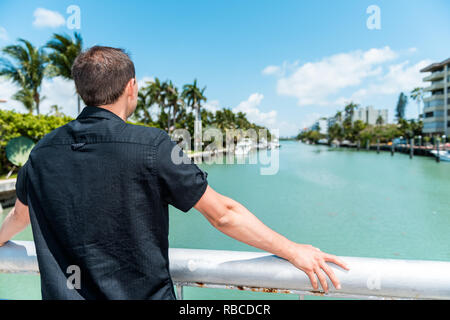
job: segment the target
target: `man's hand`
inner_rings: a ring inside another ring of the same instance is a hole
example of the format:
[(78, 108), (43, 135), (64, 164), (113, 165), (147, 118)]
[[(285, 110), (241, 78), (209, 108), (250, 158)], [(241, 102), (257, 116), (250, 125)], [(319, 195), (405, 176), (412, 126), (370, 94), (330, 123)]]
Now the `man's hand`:
[(305, 272), (308, 276), (314, 289), (318, 291), (318, 284), (316, 274), (320, 282), (322, 287), (325, 292), (328, 293), (328, 286), (324, 272), (327, 274), (336, 289), (341, 289), (340, 283), (333, 271), (327, 264), (326, 262), (331, 262), (347, 270), (349, 270), (348, 266), (341, 260), (337, 257), (333, 255), (325, 253), (310, 245), (299, 244), (295, 244), (292, 257), (287, 260), (293, 264), (293, 265)]
[(202, 213), (215, 228), (229, 236), (239, 241), (274, 254), (289, 261), (295, 266), (305, 272), (308, 276), (314, 289), (318, 290), (318, 283), (315, 275), (317, 275), (325, 292), (328, 292), (328, 287), (325, 276), (321, 269), (329, 276), (334, 286), (340, 290), (340, 285), (338, 280), (331, 269), (325, 262), (332, 262), (348, 270), (348, 267), (340, 260), (336, 257), (322, 252), (318, 249), (311, 246), (294, 243), (266, 226), (241, 204), (216, 192), (208, 186), (204, 194), (194, 207)]

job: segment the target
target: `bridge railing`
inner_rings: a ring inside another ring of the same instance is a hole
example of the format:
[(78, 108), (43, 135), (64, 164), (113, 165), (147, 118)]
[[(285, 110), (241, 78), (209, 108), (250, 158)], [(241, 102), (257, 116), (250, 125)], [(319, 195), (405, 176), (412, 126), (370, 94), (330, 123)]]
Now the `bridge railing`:
[[(340, 257), (351, 267), (349, 272), (331, 263), (329, 265), (340, 280), (342, 289), (336, 291), (328, 279), (330, 291), (327, 295), (320, 291), (314, 291), (306, 274), (283, 259), (267, 253), (257, 252), (187, 249), (170, 248), (169, 252), (170, 270), (173, 281), (176, 286), (178, 299), (182, 299), (184, 286), (232, 289), (250, 291), (295, 294), (302, 298), (306, 295), (316, 295), (334, 297), (345, 297), (365, 299), (450, 299), (450, 262), (436, 261), (389, 259), (351, 257)], [(0, 248), (0, 272), (39, 274), (34, 243), (30, 241), (10, 241), (4, 246)]]

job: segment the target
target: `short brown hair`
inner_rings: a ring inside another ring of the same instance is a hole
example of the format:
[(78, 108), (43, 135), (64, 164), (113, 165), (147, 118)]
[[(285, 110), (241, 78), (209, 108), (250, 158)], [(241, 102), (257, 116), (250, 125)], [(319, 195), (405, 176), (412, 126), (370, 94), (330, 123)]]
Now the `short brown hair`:
[(117, 101), (123, 93), (128, 82), (135, 77), (135, 68), (133, 63), (127, 53), (122, 49), (100, 46), (95, 46), (80, 54), (76, 59), (72, 67), (72, 76), (74, 80), (77, 92), (87, 106), (97, 106), (111, 104)]

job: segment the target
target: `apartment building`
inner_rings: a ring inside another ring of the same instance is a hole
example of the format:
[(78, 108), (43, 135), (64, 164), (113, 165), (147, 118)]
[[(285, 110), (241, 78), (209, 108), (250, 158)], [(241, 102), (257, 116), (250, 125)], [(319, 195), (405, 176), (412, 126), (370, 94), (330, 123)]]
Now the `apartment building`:
[(380, 116), (382, 120), (383, 125), (384, 124), (388, 123), (388, 110), (386, 109), (375, 109), (371, 106), (369, 106), (365, 107), (359, 108), (355, 110), (352, 118), (352, 122), (359, 120), (363, 121), (363, 122), (371, 125), (375, 125), (377, 124), (377, 120)]
[(322, 134), (326, 135), (328, 132), (328, 121), (326, 118), (322, 118), (318, 120), (311, 126), (311, 130), (313, 130), (317, 131)]
[(449, 95), (450, 87), (450, 58), (441, 62), (432, 64), (422, 69), (421, 72), (432, 73), (422, 79), (425, 81), (430, 82), (430, 86), (424, 88), (425, 95), (423, 99), (424, 103), (423, 118), (424, 125), (423, 132), (430, 135), (441, 134), (445, 134), (447, 137), (450, 132), (450, 107), (449, 109), (450, 99)]

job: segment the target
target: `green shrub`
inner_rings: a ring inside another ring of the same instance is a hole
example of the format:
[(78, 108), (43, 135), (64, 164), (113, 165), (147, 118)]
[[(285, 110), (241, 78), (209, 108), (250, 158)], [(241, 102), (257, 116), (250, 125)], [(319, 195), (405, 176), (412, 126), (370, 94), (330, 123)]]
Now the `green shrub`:
[(73, 120), (73, 118), (66, 116), (55, 116), (24, 114), (6, 110), (0, 110), (0, 175), (9, 171), (13, 165), (7, 160), (5, 150), (6, 145), (11, 139), (22, 136), (27, 137), (34, 141), (35, 143), (51, 131)]

